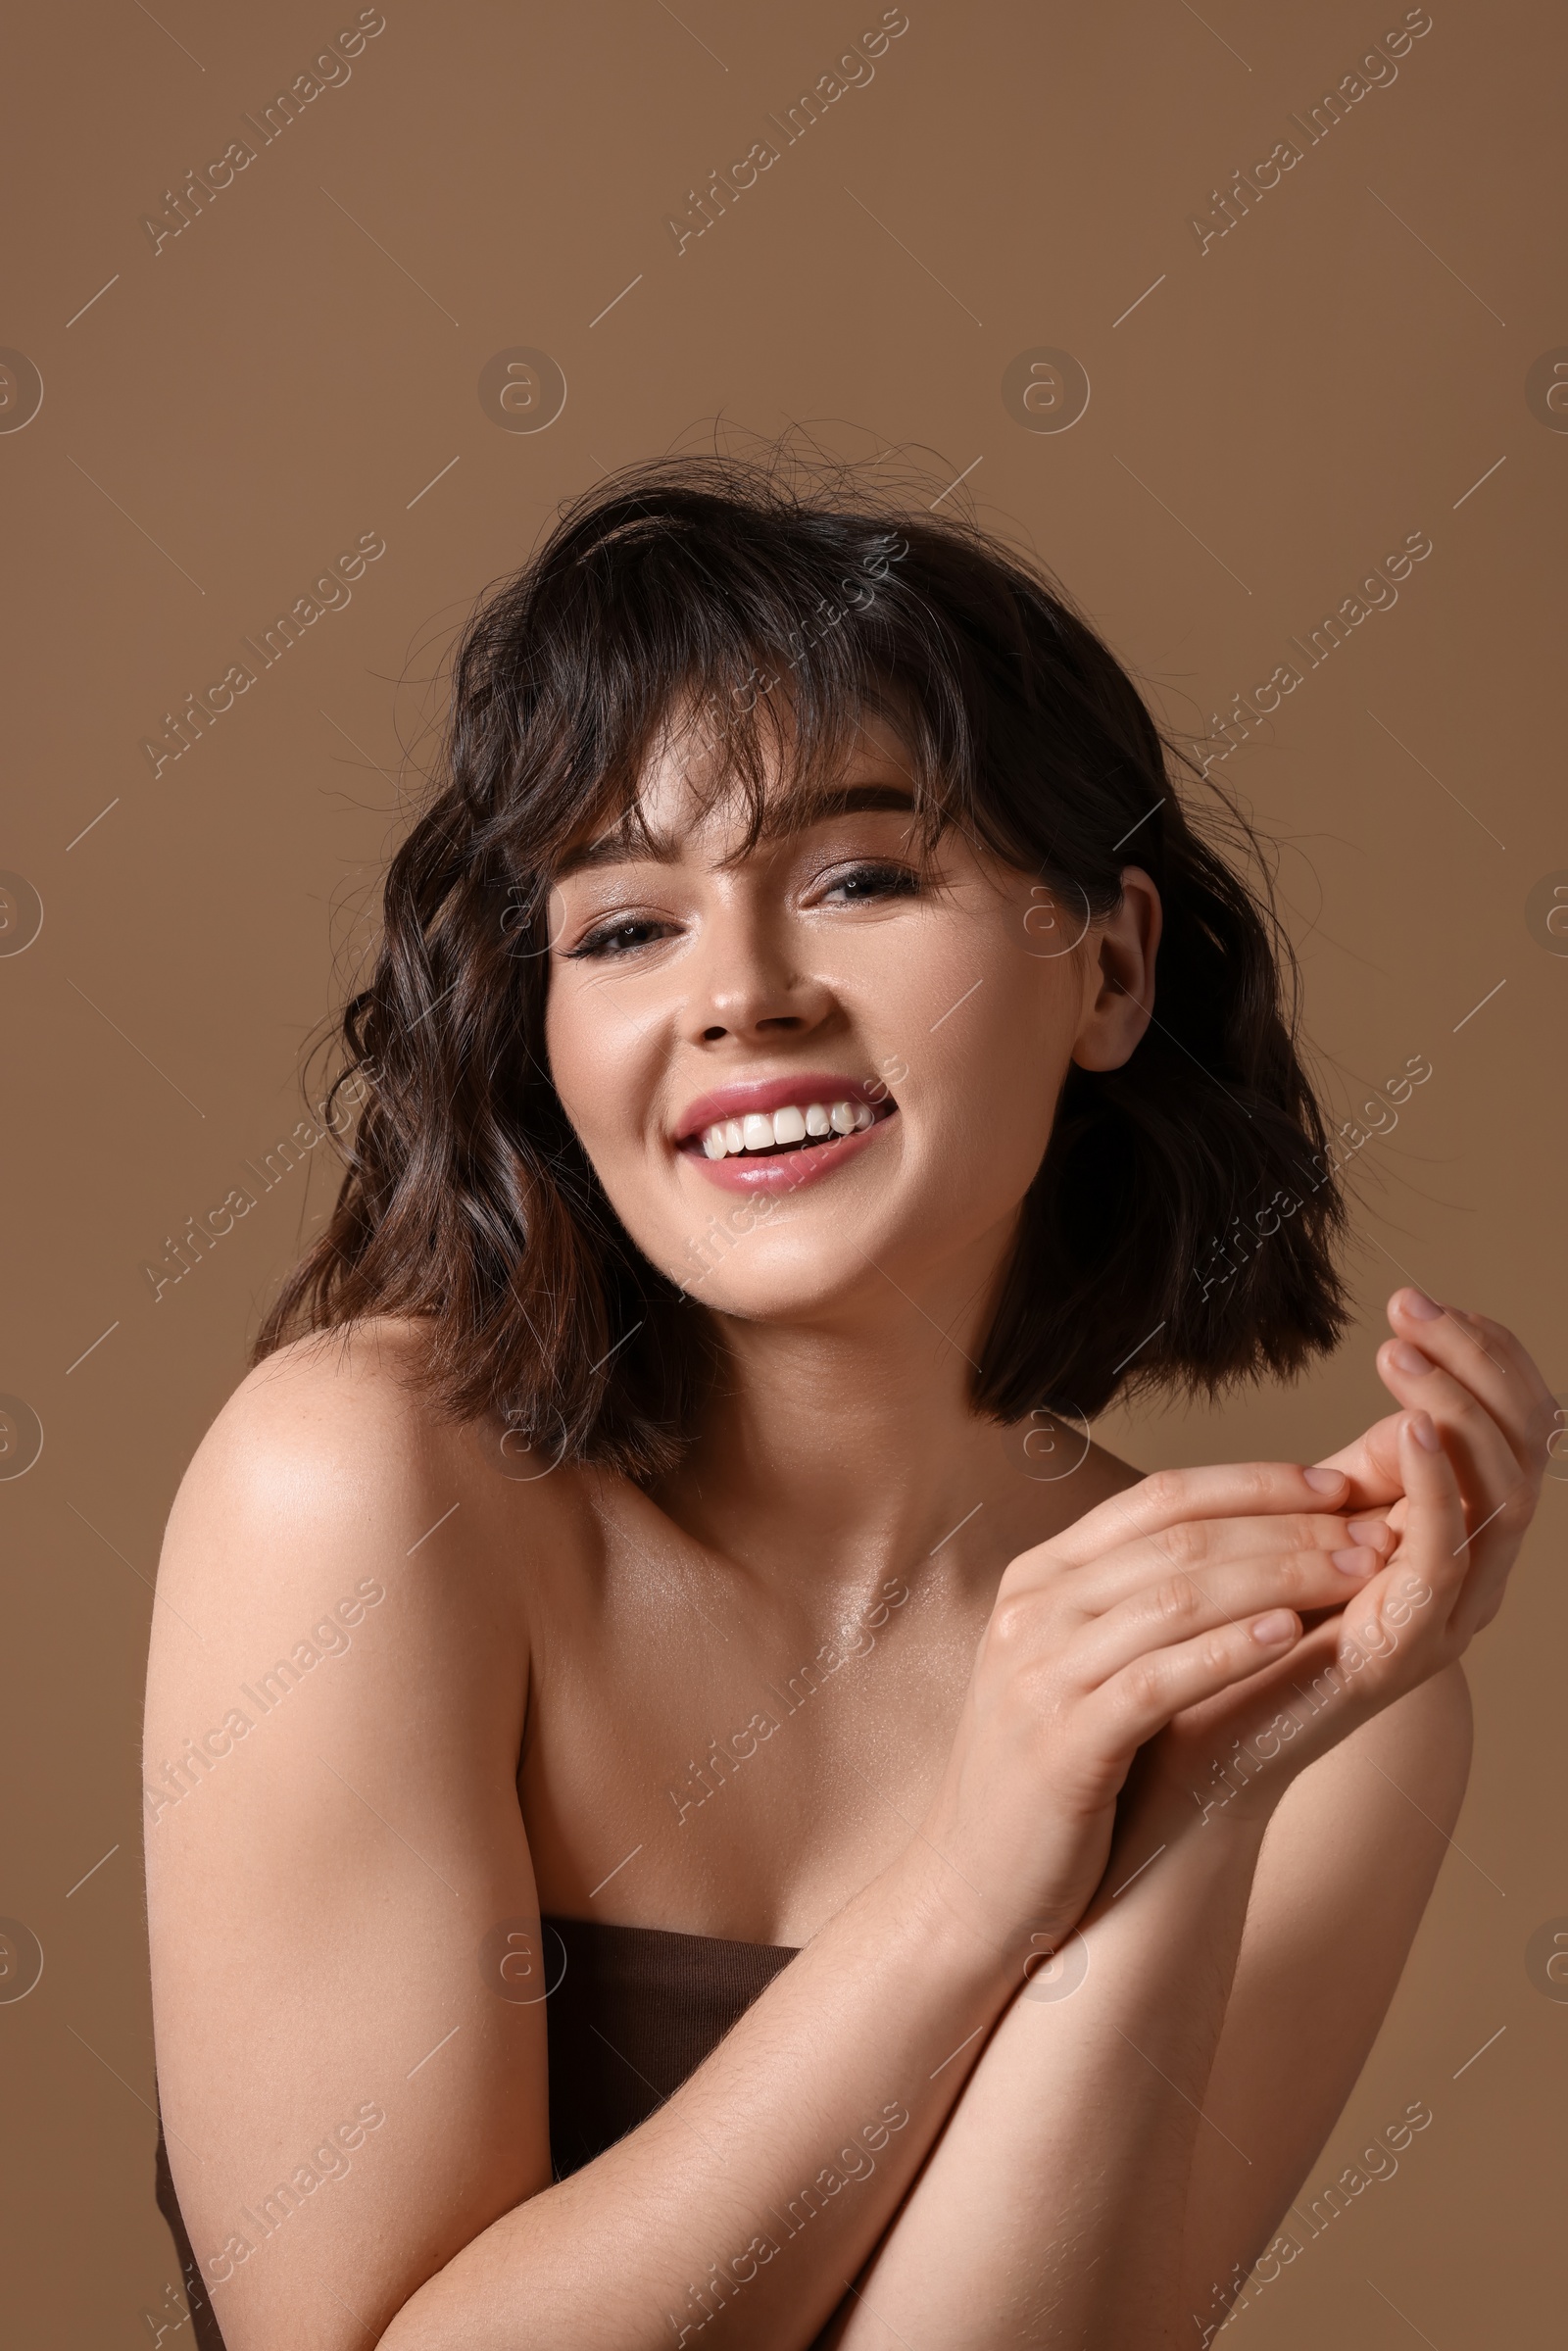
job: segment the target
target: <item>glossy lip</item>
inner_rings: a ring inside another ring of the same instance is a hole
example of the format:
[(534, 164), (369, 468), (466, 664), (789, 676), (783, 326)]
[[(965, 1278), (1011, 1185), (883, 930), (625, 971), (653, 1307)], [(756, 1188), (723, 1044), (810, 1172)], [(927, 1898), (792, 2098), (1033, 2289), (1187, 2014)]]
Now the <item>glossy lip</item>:
[(853, 1079), (843, 1073), (807, 1070), (773, 1078), (732, 1084), (700, 1097), (681, 1114), (673, 1135), (677, 1149), (701, 1151), (701, 1136), (708, 1127), (731, 1118), (742, 1119), (749, 1113), (767, 1113), (794, 1103), (804, 1108), (815, 1102), (827, 1106), (838, 1101), (864, 1102), (879, 1110), (894, 1101), (884, 1082), (875, 1078)]

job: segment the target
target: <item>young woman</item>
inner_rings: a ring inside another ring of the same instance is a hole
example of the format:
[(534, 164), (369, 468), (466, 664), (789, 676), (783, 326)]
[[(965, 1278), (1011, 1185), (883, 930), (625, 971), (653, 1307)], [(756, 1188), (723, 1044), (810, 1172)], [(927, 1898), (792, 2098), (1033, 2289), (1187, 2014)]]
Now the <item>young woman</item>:
[(1376, 1364), (1398, 1408), (1333, 1458), (1139, 1475), (1088, 1442), (1088, 1421), (1132, 1381), (1200, 1386), (1299, 1366), (1340, 1333), (1335, 1164), (1290, 1032), (1267, 920), (1182, 809), (1152, 719), (1107, 650), (1038, 574), (972, 529), (709, 465), (648, 467), (584, 499), (471, 624), (458, 659), (443, 786), (391, 864), (375, 974), (346, 1014), (342, 1101), (361, 1104), (341, 1197), (181, 1486), (164, 1554), (147, 1709), (149, 1909), (169, 2212), (188, 2232), (199, 2329), (236, 2351), (308, 2341), (319, 2351), (652, 2351), (660, 2344), (1152, 2348), (1206, 2339), (1298, 2192), (1356, 2079), (1393, 1993), (1463, 1794), (1470, 1734), (1459, 1655), (1494, 1611), (1533, 1508), (1553, 1404), (1521, 1346), (1495, 1324), (1401, 1290)]

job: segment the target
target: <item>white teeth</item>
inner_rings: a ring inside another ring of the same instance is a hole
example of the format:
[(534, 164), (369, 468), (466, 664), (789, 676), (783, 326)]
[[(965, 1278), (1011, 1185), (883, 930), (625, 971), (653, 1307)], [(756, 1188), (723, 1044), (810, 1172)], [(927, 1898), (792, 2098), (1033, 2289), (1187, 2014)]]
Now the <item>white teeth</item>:
[(791, 1103), (770, 1114), (753, 1112), (743, 1118), (717, 1122), (702, 1131), (703, 1153), (711, 1161), (746, 1152), (760, 1152), (815, 1139), (846, 1136), (868, 1128), (876, 1122), (874, 1111), (866, 1102), (843, 1100), (829, 1106), (815, 1102), (804, 1108)]

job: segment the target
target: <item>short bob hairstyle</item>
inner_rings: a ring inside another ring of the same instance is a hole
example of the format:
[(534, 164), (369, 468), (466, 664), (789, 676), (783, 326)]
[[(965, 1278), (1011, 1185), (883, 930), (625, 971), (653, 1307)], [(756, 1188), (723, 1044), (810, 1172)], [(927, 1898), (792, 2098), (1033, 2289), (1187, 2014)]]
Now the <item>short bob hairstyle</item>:
[[(1162, 738), (1126, 671), (1045, 573), (977, 527), (870, 493), (853, 474), (706, 456), (660, 461), (611, 476), (566, 508), (528, 564), (481, 602), (458, 644), (437, 787), (387, 870), (382, 937), (368, 981), (345, 1008), (333, 1094), (363, 1104), (333, 1214), (268, 1312), (253, 1350), (258, 1361), (293, 1337), (390, 1313), (426, 1326), (419, 1380), (434, 1409), (458, 1421), (495, 1414), (529, 1448), (651, 1477), (678, 1456), (722, 1359), (715, 1319), (642, 1256), (614, 1214), (554, 1089), (545, 1051), (550, 879), (564, 852), (635, 807), (639, 779), (664, 729), (694, 709), (722, 730), (725, 787), (749, 796), (754, 837), (784, 822), (799, 779), (818, 793), (870, 709), (890, 716), (907, 750), (917, 823), (928, 843), (950, 824), (1041, 885), (1041, 904), (1083, 920), (1115, 907), (1126, 862), (1148, 871), (1164, 905), (1155, 1015), (1124, 1067), (1068, 1073), (970, 1387), (974, 1410), (1010, 1425), (1039, 1407), (1095, 1416), (1129, 1383), (1207, 1392), (1266, 1369), (1287, 1375), (1339, 1338), (1346, 1306), (1330, 1249), (1346, 1223), (1319, 1108), (1295, 1046), (1291, 959), (1266, 893), (1243, 882), (1183, 809), (1169, 768), (1194, 765)], [(1271, 1236), (1229, 1260), (1225, 1237), (1244, 1214)], [(789, 771), (763, 805), (768, 747)], [(1255, 846), (1226, 803), (1227, 839)]]

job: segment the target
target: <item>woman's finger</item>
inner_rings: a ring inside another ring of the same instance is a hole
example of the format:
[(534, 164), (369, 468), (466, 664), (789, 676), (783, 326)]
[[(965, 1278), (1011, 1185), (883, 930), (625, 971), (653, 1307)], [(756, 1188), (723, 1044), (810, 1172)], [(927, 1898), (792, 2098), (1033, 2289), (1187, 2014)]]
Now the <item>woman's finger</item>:
[(1127, 1755), (1165, 1729), (1177, 1714), (1246, 1681), (1290, 1653), (1301, 1637), (1300, 1619), (1289, 1609), (1274, 1609), (1241, 1622), (1220, 1627), (1139, 1657), (1108, 1679), (1082, 1703), (1084, 1726), (1118, 1752)]
[(1544, 1438), (1555, 1405), (1541, 1372), (1521, 1343), (1505, 1327), (1455, 1307), (1440, 1304), (1415, 1288), (1396, 1291), (1388, 1303), (1389, 1321), (1397, 1338), (1410, 1342), (1475, 1396), (1503, 1433), (1521, 1469), (1533, 1474), (1541, 1466)]
[(1430, 1414), (1401, 1415), (1398, 1469), (1405, 1525), (1397, 1553), (1331, 1618), (1324, 1618), (1228, 1696), (1223, 1692), (1176, 1717), (1161, 1747), (1206, 1818), (1212, 1811), (1250, 1800), (1254, 1780), (1266, 1794), (1282, 1771), (1290, 1777), (1371, 1715), (1443, 1670), (1461, 1652), (1476, 1586), (1458, 1478)]
[(1324, 1458), (1320, 1466), (1343, 1472), (1349, 1482), (1349, 1498), (1345, 1507), (1385, 1509), (1400, 1495), (1398, 1465), (1398, 1413), (1395, 1413), (1372, 1425), (1347, 1446)]
[[(1468, 1390), (1493, 1416), (1527, 1477), (1541, 1475), (1557, 1419), (1554, 1401), (1538, 1367), (1520, 1342), (1502, 1326), (1453, 1306), (1441, 1306), (1414, 1288), (1397, 1291), (1389, 1300), (1389, 1322), (1396, 1338), (1409, 1342)], [(1353, 1507), (1389, 1505), (1397, 1497), (1398, 1414), (1374, 1424), (1347, 1446), (1325, 1457), (1321, 1466), (1346, 1472)]]
[(1405, 1490), (1405, 1523), (1396, 1553), (1345, 1612), (1335, 1662), (1348, 1675), (1368, 1672), (1367, 1691), (1386, 1698), (1391, 1680), (1400, 1689), (1416, 1686), (1452, 1653), (1447, 1635), (1469, 1573), (1468, 1555), (1471, 1545), (1458, 1475), (1432, 1414), (1421, 1409), (1406, 1416), (1400, 1431), (1400, 1464)]
[(1348, 1480), (1338, 1470), (1285, 1463), (1254, 1462), (1159, 1471), (1105, 1500), (1051, 1541), (1021, 1554), (1014, 1567), (1036, 1562), (1044, 1575), (1054, 1565), (1079, 1566), (1134, 1540), (1157, 1535), (1182, 1522), (1217, 1518), (1332, 1511), (1349, 1493)]
[(1494, 1528), (1494, 1548), (1505, 1541), (1516, 1541), (1534, 1513), (1535, 1483), (1521, 1467), (1513, 1446), (1490, 1411), (1469, 1389), (1408, 1341), (1394, 1341), (1379, 1350), (1379, 1375), (1402, 1404), (1431, 1413), (1458, 1472), (1468, 1508), (1470, 1533), (1479, 1538), (1484, 1528)]
[(1196, 1573), (1181, 1572), (1143, 1586), (1085, 1627), (1071, 1643), (1071, 1674), (1077, 1687), (1086, 1691), (1099, 1688), (1138, 1660), (1218, 1629), (1243, 1625), (1271, 1610), (1285, 1609), (1298, 1615), (1344, 1608), (1385, 1563), (1376, 1549), (1343, 1543), (1336, 1549), (1315, 1546), (1233, 1561)]
[(1283, 1667), (1259, 1675), (1255, 1706), (1245, 1689), (1235, 1704), (1202, 1710), (1177, 1727), (1196, 1770), (1212, 1743), (1212, 1762), (1233, 1769), (1225, 1754), (1243, 1750), (1242, 1779), (1287, 1748), (1295, 1765), (1447, 1664), (1463, 1644), (1454, 1621), (1466, 1584), (1466, 1535), (1459, 1483), (1431, 1417), (1421, 1412), (1401, 1420), (1399, 1472), (1405, 1491), (1406, 1528), (1396, 1557), (1359, 1590), (1337, 1617), (1320, 1623), (1285, 1651)]
[[(1183, 1521), (1165, 1531), (1130, 1542), (1070, 1572), (1065, 1588), (1068, 1598), (1085, 1619), (1099, 1617), (1145, 1592), (1157, 1592), (1186, 1577), (1205, 1591), (1214, 1572), (1237, 1565), (1315, 1554), (1321, 1559), (1348, 1548), (1367, 1547), (1387, 1558), (1396, 1543), (1382, 1512), (1350, 1519), (1325, 1514), (1287, 1513), (1275, 1518), (1223, 1518)], [(1303, 1604), (1314, 1607), (1327, 1603), (1313, 1598)]]

